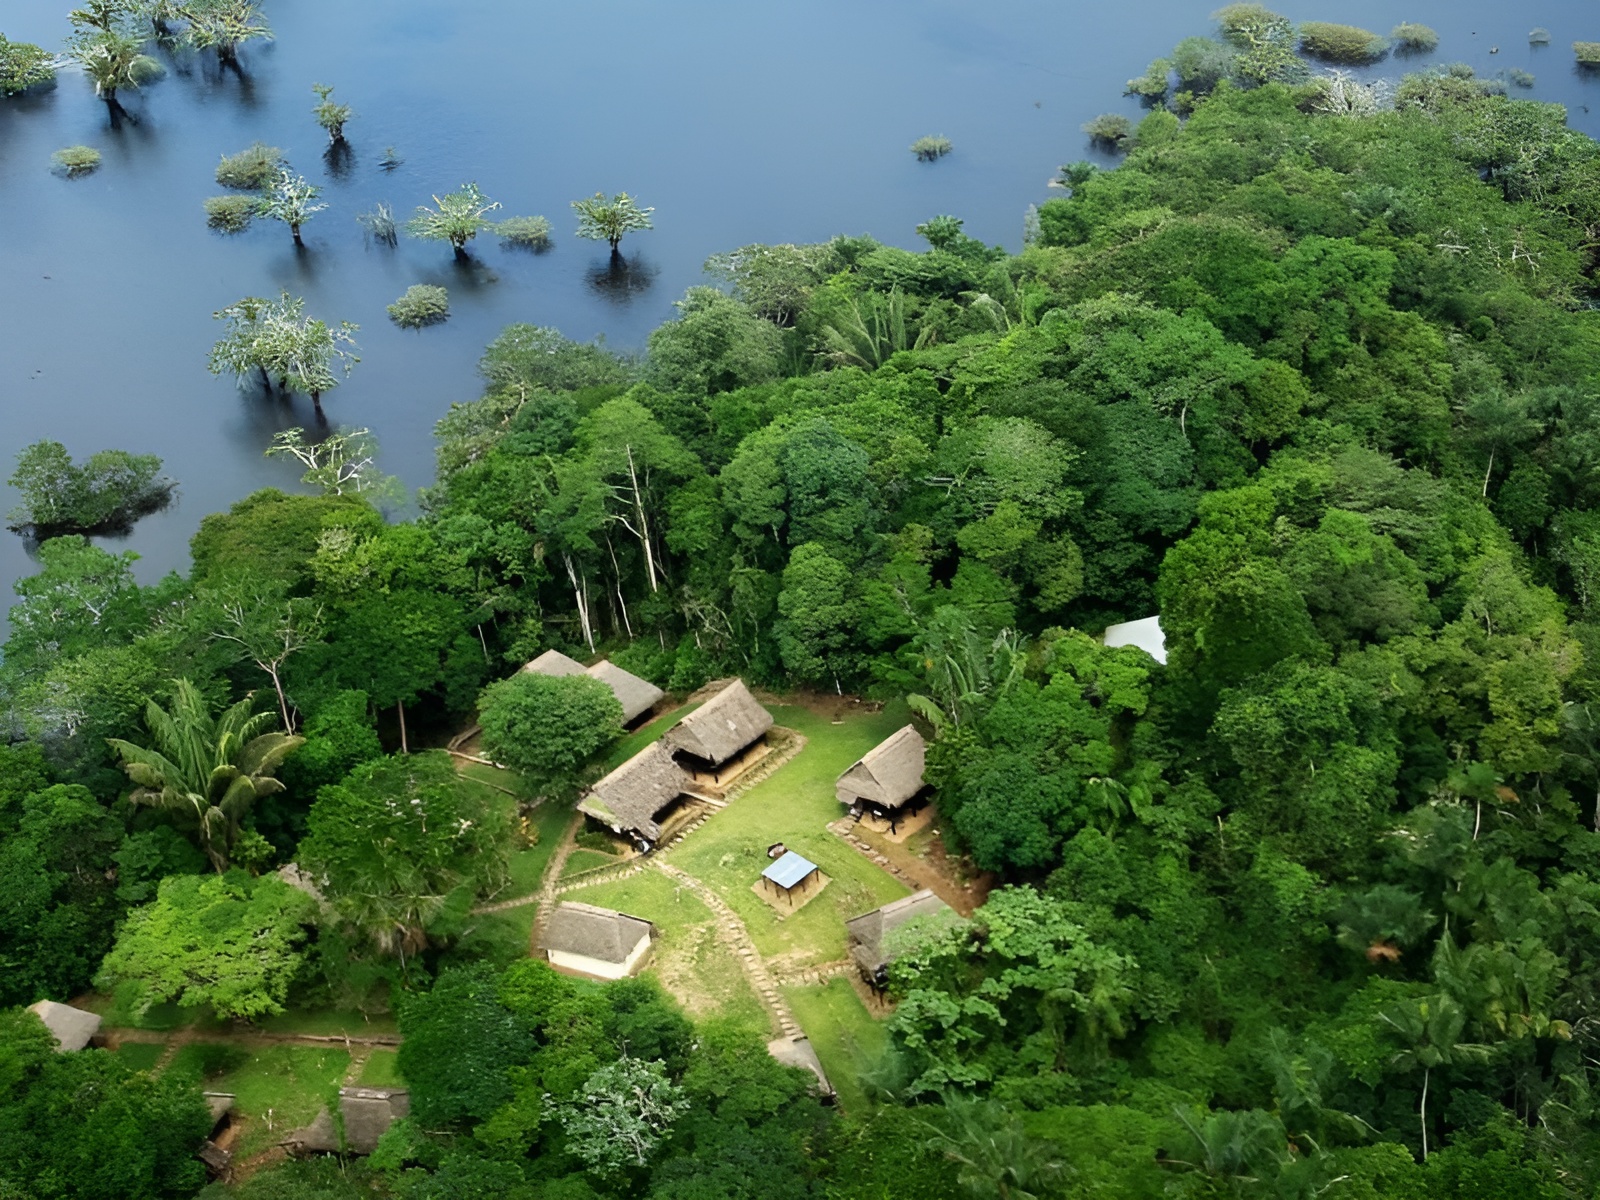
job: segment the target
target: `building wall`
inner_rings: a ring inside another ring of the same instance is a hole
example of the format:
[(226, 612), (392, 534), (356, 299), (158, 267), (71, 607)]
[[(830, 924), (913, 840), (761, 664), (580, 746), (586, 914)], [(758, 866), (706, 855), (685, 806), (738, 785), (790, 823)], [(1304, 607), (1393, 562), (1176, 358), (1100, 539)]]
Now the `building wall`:
[(602, 979), (613, 980), (627, 977), (636, 971), (650, 950), (651, 938), (643, 938), (623, 963), (612, 963), (582, 955), (556, 950), (547, 951), (548, 959), (552, 966)]

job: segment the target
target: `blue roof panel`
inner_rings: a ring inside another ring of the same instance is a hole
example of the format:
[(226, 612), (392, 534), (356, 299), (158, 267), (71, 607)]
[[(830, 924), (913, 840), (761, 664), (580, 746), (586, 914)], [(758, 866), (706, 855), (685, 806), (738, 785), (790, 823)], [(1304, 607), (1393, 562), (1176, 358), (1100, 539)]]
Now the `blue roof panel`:
[(793, 888), (807, 876), (818, 869), (816, 865), (794, 851), (788, 851), (763, 871), (762, 876), (785, 889)]

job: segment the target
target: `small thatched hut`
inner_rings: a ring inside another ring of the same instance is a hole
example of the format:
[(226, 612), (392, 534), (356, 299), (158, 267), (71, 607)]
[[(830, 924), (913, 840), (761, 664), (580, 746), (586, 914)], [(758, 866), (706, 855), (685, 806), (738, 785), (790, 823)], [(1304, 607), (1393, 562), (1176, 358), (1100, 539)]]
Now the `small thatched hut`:
[(382, 1136), (394, 1122), (409, 1115), (409, 1092), (405, 1089), (346, 1087), (339, 1091), (339, 1106), (344, 1134), (342, 1146), (338, 1129), (327, 1107), (321, 1109), (310, 1125), (285, 1137), (283, 1145), (297, 1153), (325, 1153), (346, 1152), (370, 1155)]
[(913, 726), (908, 724), (867, 753), (840, 776), (836, 783), (836, 797), (856, 814), (868, 806), (890, 817), (912, 800), (923, 790), (926, 746), (923, 738)]
[(551, 915), (538, 943), (552, 966), (600, 979), (619, 979), (635, 973), (643, 964), (651, 947), (654, 927), (650, 922), (618, 911), (568, 900), (560, 904)]
[(59, 1050), (65, 1052), (83, 1050), (100, 1030), (102, 1018), (97, 1014), (49, 1000), (42, 1000), (28, 1006), (28, 1010), (37, 1015), (56, 1040)]
[(580, 663), (554, 649), (544, 652), (523, 667), (521, 671), (556, 677), (587, 675), (604, 683), (610, 688), (622, 706), (624, 724), (630, 724), (651, 710), (666, 694), (653, 684), (604, 659), (587, 668)]
[(881, 988), (887, 981), (887, 969), (894, 957), (884, 946), (886, 936), (915, 917), (928, 916), (950, 911), (949, 906), (929, 889), (924, 889), (846, 922), (850, 943), (850, 954), (868, 983)]
[(692, 814), (694, 801), (701, 798), (691, 791), (691, 781), (674, 759), (668, 748), (658, 741), (645, 748), (596, 783), (577, 805), (579, 810), (617, 833), (631, 837), (646, 847), (653, 846), (668, 832), (682, 823)]
[(769, 1054), (776, 1060), (784, 1065), (809, 1071), (815, 1076), (818, 1085), (817, 1092), (824, 1101), (831, 1102), (836, 1094), (809, 1039), (803, 1035), (779, 1037), (768, 1043)]
[(774, 723), (772, 716), (754, 697), (743, 682), (736, 679), (715, 696), (675, 725), (661, 740), (672, 749), (679, 763), (698, 781), (720, 787), (765, 752), (765, 736)]

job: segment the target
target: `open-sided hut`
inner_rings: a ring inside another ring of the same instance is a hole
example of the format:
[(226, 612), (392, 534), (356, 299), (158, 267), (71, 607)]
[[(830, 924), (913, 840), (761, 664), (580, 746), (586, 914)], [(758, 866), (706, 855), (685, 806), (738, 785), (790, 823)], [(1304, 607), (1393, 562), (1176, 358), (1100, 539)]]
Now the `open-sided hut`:
[(715, 696), (675, 725), (662, 739), (686, 771), (698, 782), (719, 786), (733, 778), (765, 751), (765, 736), (774, 723), (771, 714), (756, 700), (742, 680), (734, 680)]
[(787, 851), (762, 872), (763, 885), (773, 896), (782, 898), (791, 903), (796, 903), (821, 882), (822, 878), (818, 866), (794, 851)]
[(588, 668), (585, 673), (609, 686), (622, 707), (624, 724), (630, 724), (651, 710), (665, 696), (663, 690), (648, 681), (617, 666), (608, 660), (603, 660)]
[(339, 1091), (339, 1108), (343, 1130), (342, 1145), (339, 1130), (326, 1107), (321, 1109), (310, 1125), (289, 1135), (282, 1144), (291, 1150), (300, 1153), (328, 1153), (347, 1152), (369, 1155), (392, 1123), (409, 1115), (409, 1092), (405, 1089), (346, 1087)]
[(49, 1000), (42, 1000), (28, 1006), (28, 1010), (37, 1015), (56, 1040), (59, 1050), (64, 1052), (83, 1050), (100, 1029), (102, 1018), (97, 1014)]
[(645, 748), (596, 783), (577, 805), (579, 810), (617, 833), (630, 837), (647, 847), (652, 846), (687, 816), (696, 797), (690, 790), (691, 782), (666, 746), (658, 742)]
[(889, 934), (914, 918), (949, 911), (949, 906), (928, 888), (850, 920), (846, 922), (850, 943), (850, 953), (865, 979), (875, 987), (882, 987), (887, 980), (887, 969), (894, 957), (885, 947), (885, 940)]
[(652, 945), (653, 925), (648, 921), (614, 910), (571, 901), (562, 903), (552, 912), (538, 943), (552, 966), (600, 979), (613, 980), (631, 975), (642, 965)]
[(923, 790), (926, 746), (923, 738), (913, 726), (908, 724), (867, 753), (840, 776), (836, 783), (836, 797), (854, 812), (870, 807), (891, 818)]

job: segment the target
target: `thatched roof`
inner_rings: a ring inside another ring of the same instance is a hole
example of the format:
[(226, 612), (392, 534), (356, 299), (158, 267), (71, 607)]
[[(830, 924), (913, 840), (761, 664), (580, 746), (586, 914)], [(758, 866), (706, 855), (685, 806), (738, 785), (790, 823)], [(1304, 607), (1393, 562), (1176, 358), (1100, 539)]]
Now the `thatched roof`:
[(560, 903), (548, 919), (539, 943), (541, 949), (579, 955), (610, 964), (623, 964), (642, 942), (650, 938), (653, 927), (650, 922), (618, 911), (578, 902)]
[(935, 914), (948, 910), (949, 906), (929, 889), (924, 889), (846, 922), (851, 942), (851, 957), (870, 974), (875, 974), (892, 960), (884, 953), (883, 944), (886, 935), (915, 917)]
[(347, 1087), (340, 1090), (339, 1104), (344, 1130), (344, 1145), (340, 1144), (339, 1132), (327, 1108), (322, 1108), (310, 1125), (289, 1135), (282, 1143), (295, 1151), (333, 1153), (343, 1150), (369, 1155), (393, 1122), (409, 1115), (409, 1092), (405, 1089)]
[(29, 1010), (37, 1015), (55, 1038), (61, 1051), (75, 1051), (83, 1049), (98, 1032), (103, 1019), (97, 1014), (49, 1000), (42, 1000), (28, 1006)]
[(1144, 650), (1157, 662), (1164, 665), (1167, 661), (1164, 635), (1158, 615), (1136, 621), (1122, 623), (1110, 626), (1103, 632), (1103, 644), (1109, 648), (1132, 645)]
[(736, 679), (714, 697), (674, 726), (662, 739), (675, 748), (718, 766), (730, 759), (760, 738), (774, 723), (771, 715), (754, 697), (742, 681)]
[(833, 1096), (835, 1092), (809, 1039), (803, 1035), (779, 1038), (768, 1043), (769, 1054), (776, 1060), (785, 1065), (810, 1071), (816, 1077), (822, 1096)]
[(557, 677), (585, 674), (584, 665), (557, 651), (552, 649), (544, 652), (522, 667), (522, 671)]
[(661, 830), (654, 818), (683, 793), (689, 781), (664, 744), (657, 742), (645, 748), (596, 783), (580, 802), (578, 809), (620, 833), (633, 832), (652, 842), (659, 837)]
[(853, 804), (859, 798), (871, 801), (886, 808), (898, 808), (914, 797), (923, 788), (926, 744), (915, 728), (908, 724), (870, 751), (840, 776), (836, 784), (836, 795), (842, 803)]
[(630, 673), (607, 660), (602, 660), (587, 669), (586, 673), (609, 686), (622, 706), (624, 723), (630, 722), (651, 709), (665, 694), (662, 690), (646, 680)]

